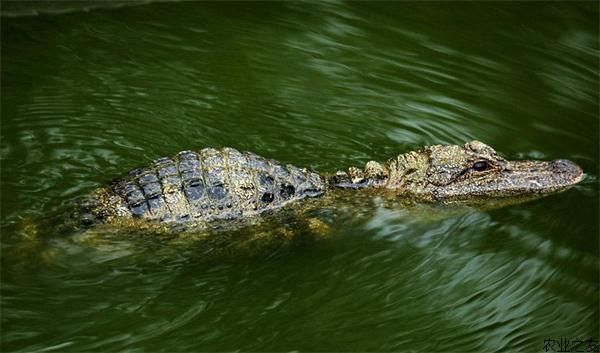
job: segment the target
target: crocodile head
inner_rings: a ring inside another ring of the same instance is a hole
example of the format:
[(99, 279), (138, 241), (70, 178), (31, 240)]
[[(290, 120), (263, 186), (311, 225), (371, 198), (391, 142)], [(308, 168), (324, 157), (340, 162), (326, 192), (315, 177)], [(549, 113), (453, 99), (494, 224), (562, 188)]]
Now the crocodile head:
[(426, 147), (419, 151), (403, 154), (389, 161), (387, 167), (389, 175), (385, 186), (389, 189), (396, 189), (419, 200), (430, 201), (474, 201), (492, 198), (507, 198), (532, 197), (562, 190), (583, 180), (583, 171), (579, 166), (568, 160), (540, 161), (531, 160), (519, 161), (508, 161), (498, 155), (494, 149), (478, 141), (471, 141), (462, 146), (452, 145), (435, 145)]

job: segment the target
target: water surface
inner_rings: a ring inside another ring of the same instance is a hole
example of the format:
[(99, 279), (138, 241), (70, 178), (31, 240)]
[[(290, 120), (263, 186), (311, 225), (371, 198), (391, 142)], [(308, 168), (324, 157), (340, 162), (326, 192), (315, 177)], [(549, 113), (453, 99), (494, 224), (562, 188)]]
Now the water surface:
[[(2, 17), (1, 199), (2, 293), (2, 351), (251, 351), (407, 351), (542, 351), (545, 338), (599, 339), (598, 118), (599, 16), (596, 3), (342, 3), (158, 3), (83, 11), (25, 12), (13, 11)], [(170, 247), (152, 242), (80, 243), (49, 236), (53, 230), (38, 226), (68, 208), (72, 200), (137, 166), (181, 150), (229, 146), (325, 172), (387, 158), (430, 143), (463, 143), (472, 139), (485, 141), (509, 158), (572, 159), (585, 169), (587, 180), (567, 192), (524, 204), (499, 209), (417, 213), (371, 200), (355, 210), (355, 218), (333, 220), (334, 234), (321, 241), (243, 257), (207, 260), (193, 247)]]

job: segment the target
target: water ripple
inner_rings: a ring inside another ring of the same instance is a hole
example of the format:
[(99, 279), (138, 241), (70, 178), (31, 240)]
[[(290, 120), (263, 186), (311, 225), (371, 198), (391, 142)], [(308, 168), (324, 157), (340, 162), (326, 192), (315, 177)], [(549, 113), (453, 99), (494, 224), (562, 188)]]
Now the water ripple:
[[(461, 4), (352, 3), (334, 1), (323, 3), (239, 3), (234, 10), (229, 3), (172, 3), (47, 15), (9, 17), (3, 3), (1, 172), (2, 176), (2, 351), (69, 351), (163, 350), (198, 351), (249, 350), (362, 351), (442, 351), (539, 350), (547, 337), (587, 337), (598, 333), (598, 186), (597, 13), (586, 4), (541, 5), (484, 3), (457, 8)], [(499, 210), (393, 205), (365, 194), (340, 197), (335, 205), (319, 213), (333, 226), (332, 236), (317, 243), (232, 259), (207, 259), (205, 247), (150, 239), (76, 237), (44, 239), (51, 229), (36, 229), (34, 220), (52, 217), (69, 206), (72, 200), (137, 166), (184, 149), (230, 146), (325, 172), (387, 158), (430, 143), (461, 143), (476, 138), (494, 146), (509, 158), (570, 158), (581, 164), (589, 177), (576, 188), (542, 200)]]

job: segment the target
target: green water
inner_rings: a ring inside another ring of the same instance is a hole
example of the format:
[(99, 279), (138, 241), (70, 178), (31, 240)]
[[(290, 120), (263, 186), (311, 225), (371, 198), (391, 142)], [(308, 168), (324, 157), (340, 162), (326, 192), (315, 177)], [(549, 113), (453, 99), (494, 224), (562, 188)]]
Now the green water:
[[(599, 12), (597, 3), (343, 3), (200, 3), (151, 4), (85, 11), (71, 3), (57, 4), (76, 11), (28, 16), (5, 6), (2, 21), (1, 116), (1, 226), (2, 264), (1, 297), (1, 351), (342, 351), (543, 351), (545, 338), (600, 339), (598, 189), (599, 161)], [(322, 241), (241, 258), (206, 261), (192, 246), (166, 250), (164, 245), (112, 241), (96, 246), (48, 236), (53, 230), (38, 227), (38, 240), (29, 239), (32, 223), (51, 218), (68, 208), (71, 201), (132, 168), (180, 150), (230, 146), (324, 172), (383, 159), (430, 143), (461, 143), (473, 139), (485, 141), (509, 158), (570, 159), (584, 167), (587, 180), (571, 190), (536, 201), (495, 210), (422, 215), (368, 201), (353, 220), (332, 220), (334, 234)]]

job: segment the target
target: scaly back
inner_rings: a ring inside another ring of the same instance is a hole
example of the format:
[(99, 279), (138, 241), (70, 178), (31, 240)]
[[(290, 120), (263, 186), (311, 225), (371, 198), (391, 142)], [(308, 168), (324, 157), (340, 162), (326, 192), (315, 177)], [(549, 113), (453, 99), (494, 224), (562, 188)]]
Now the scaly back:
[(180, 152), (174, 158), (160, 158), (148, 167), (131, 171), (127, 177), (114, 181), (109, 187), (109, 191), (115, 194), (122, 200), (121, 209), (127, 210), (124, 215), (167, 222), (209, 221), (217, 219), (231, 219), (264, 212), (303, 198), (321, 195), (325, 189), (324, 181), (317, 174), (290, 165), (284, 166), (273, 160), (269, 160), (248, 152), (243, 153), (231, 148), (220, 149), (206, 148), (199, 152), (189, 151)]

